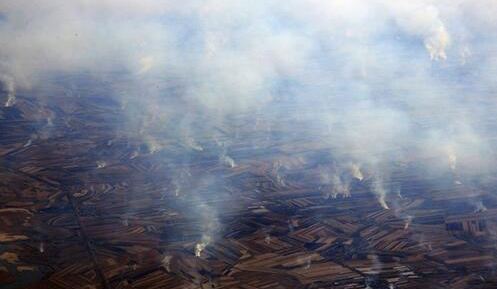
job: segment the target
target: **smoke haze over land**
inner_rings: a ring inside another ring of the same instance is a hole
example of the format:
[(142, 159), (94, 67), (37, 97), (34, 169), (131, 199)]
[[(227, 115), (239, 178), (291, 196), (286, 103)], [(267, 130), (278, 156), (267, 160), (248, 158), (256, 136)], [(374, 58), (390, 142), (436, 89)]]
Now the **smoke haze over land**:
[[(54, 83), (70, 90), (81, 85), (64, 77), (69, 75), (89, 79), (89, 85), (104, 87), (99, 96), (117, 100), (128, 115), (122, 122), (125, 131), (138, 132), (153, 151), (160, 151), (163, 145), (155, 141), (154, 133), (169, 133), (194, 152), (205, 151), (199, 140), (209, 135), (220, 146), (219, 158), (226, 166), (235, 167), (238, 159), (229, 155), (230, 139), (219, 140), (213, 127), (229, 125), (232, 117), (242, 115), (255, 131), (271, 133), (272, 127), (283, 126), (289, 130), (295, 125), (305, 126), (309, 135), (319, 135), (320, 141), (329, 145), (329, 153), (338, 163), (335, 168), (324, 173), (323, 181), (347, 191), (348, 174), (359, 180), (369, 179), (381, 205), (386, 209), (385, 196), (394, 189), (385, 184), (394, 170), (393, 166), (415, 159), (431, 175), (453, 174), (457, 182), (478, 180), (494, 171), (496, 147), (494, 138), (496, 105), (497, 29), (497, 4), (493, 1), (406, 1), (362, 0), (254, 1), (113, 1), (40, 1), (8, 0), (0, 3), (0, 79), (6, 92), (3, 106), (15, 106), (16, 94), (23, 93), (37, 98), (37, 92), (52, 93), (47, 87)], [(292, 114), (291, 120), (281, 123), (279, 116)]]

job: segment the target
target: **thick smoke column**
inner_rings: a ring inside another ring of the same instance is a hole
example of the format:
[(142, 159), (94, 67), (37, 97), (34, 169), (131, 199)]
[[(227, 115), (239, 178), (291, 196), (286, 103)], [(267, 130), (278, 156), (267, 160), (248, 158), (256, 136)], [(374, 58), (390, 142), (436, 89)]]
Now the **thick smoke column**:
[(215, 234), (219, 227), (219, 223), (214, 209), (204, 204), (200, 204), (198, 210), (199, 208), (202, 218), (202, 233), (201, 240), (195, 244), (194, 252), (195, 250), (195, 256), (200, 257), (204, 249), (214, 240)]
[(389, 207), (386, 202), (387, 192), (384, 187), (383, 180), (381, 177), (377, 177), (373, 182), (373, 192), (376, 194), (378, 201), (383, 208), (385, 209), (389, 209)]
[(412, 35), (422, 38), (425, 47), (429, 53), (431, 60), (446, 60), (447, 58), (446, 50), (450, 43), (450, 37), (446, 28), (441, 18), (440, 17), (438, 8), (432, 4), (422, 1), (397, 1), (399, 2), (385, 3), (385, 5), (391, 9), (396, 21), (403, 30)]
[(16, 98), (15, 93), (15, 86), (14, 82), (12, 78), (8, 76), (1, 76), (0, 74), (0, 81), (3, 86), (4, 86), (3, 90), (5, 91), (6, 95), (6, 100), (4, 106), (6, 107), (10, 107), (14, 105), (15, 103)]
[(359, 179), (357, 180), (362, 181), (364, 178), (363, 173), (362, 173), (359, 165), (353, 163), (352, 165), (351, 163), (351, 172), (354, 178)]

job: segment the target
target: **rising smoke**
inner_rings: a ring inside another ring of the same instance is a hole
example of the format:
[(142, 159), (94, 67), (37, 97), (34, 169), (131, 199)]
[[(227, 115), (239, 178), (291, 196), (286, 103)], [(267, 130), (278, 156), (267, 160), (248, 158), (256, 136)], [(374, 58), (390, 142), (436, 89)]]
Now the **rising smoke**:
[[(330, 144), (329, 155), (343, 160), (345, 169), (357, 182), (370, 181), (372, 190), (383, 208), (388, 209), (387, 198), (389, 193), (390, 165), (416, 155), (431, 172), (448, 172), (472, 178), (491, 172), (495, 159), (495, 146), (492, 142), (490, 121), (497, 110), (494, 93), (496, 89), (497, 45), (497, 3), (488, 0), (418, 1), (353, 0), (261, 1), (138, 1), (126, 0), (46, 1), (7, 0), (0, 3), (0, 77), (6, 97), (3, 103), (6, 107), (16, 106), (16, 91), (33, 91), (64, 74), (90, 73), (95, 79), (110, 80), (116, 71), (120, 73), (119, 80), (107, 93), (119, 101), (129, 117), (122, 122), (139, 132), (153, 153), (163, 148), (150, 132), (159, 126), (176, 137), (183, 147), (197, 153), (206, 151), (199, 139), (214, 133), (212, 128), (219, 124), (226, 124), (233, 115), (247, 115), (255, 130), (260, 130), (258, 115), (269, 112), (263, 130), (268, 133), (280, 115), (293, 114), (292, 121), (284, 124), (289, 128), (297, 122), (306, 126), (309, 133), (322, 135), (322, 141)], [(330, 194), (348, 195), (351, 180), (329, 171), (323, 174), (323, 180), (334, 187)], [(223, 144), (218, 161), (231, 169), (238, 165), (236, 157), (228, 154), (230, 147)], [(200, 254), (210, 239), (207, 233), (195, 251)], [(179, 179), (176, 183), (178, 195), (183, 184)], [(276, 171), (280, 183), (285, 183)]]

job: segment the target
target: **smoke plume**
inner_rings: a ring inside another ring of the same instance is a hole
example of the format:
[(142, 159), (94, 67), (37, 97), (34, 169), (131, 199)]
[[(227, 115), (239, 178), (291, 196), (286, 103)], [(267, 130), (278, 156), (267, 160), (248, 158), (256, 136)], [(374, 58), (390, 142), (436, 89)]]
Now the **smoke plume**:
[[(381, 207), (388, 209), (388, 193), (391, 164), (404, 162), (416, 155), (425, 170), (437, 175), (452, 172), (462, 179), (479, 178), (494, 171), (496, 146), (492, 141), (492, 120), (497, 108), (495, 100), (497, 64), (497, 3), (485, 0), (475, 3), (469, 0), (443, 1), (326, 0), (287, 1), (275, 0), (250, 2), (212, 0), (160, 1), (156, 0), (48, 1), (7, 0), (0, 3), (0, 77), (4, 107), (15, 107), (21, 91), (24, 97), (37, 97), (39, 92), (56, 85), (64, 87), (70, 96), (84, 80), (95, 86), (110, 83), (102, 94), (119, 102), (127, 117), (121, 120), (126, 131), (139, 134), (154, 154), (165, 147), (154, 139), (154, 133), (167, 134), (192, 153), (207, 153), (206, 138), (211, 138), (222, 126), (224, 137), (244, 138), (243, 129), (264, 134), (269, 143), (278, 131), (287, 139), (296, 137), (291, 132), (294, 127), (306, 127), (301, 138), (314, 137), (327, 145), (329, 157), (340, 161), (345, 168), (337, 176), (331, 167), (325, 174), (332, 193), (348, 195), (351, 179), (343, 176), (349, 174), (359, 182), (369, 181)], [(217, 152), (219, 162), (229, 169), (239, 165), (237, 157), (227, 145)], [(198, 243), (199, 255), (210, 239), (206, 236)], [(236, 126), (235, 117), (244, 117), (246, 126)], [(61, 76), (75, 76), (76, 81), (61, 81)], [(177, 191), (184, 186), (182, 180), (176, 180)]]

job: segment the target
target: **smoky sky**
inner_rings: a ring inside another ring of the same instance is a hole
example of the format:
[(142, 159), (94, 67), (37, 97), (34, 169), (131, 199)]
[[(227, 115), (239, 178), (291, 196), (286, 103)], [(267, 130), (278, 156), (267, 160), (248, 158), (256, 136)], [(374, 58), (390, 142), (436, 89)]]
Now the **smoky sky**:
[[(376, 175), (373, 187), (383, 205), (386, 187), (381, 183), (390, 176), (390, 162), (403, 162), (415, 155), (431, 173), (457, 171), (460, 176), (476, 177), (490, 173), (495, 162), (494, 126), (497, 55), (497, 3), (489, 0), (423, 1), (350, 0), (262, 1), (154, 1), (110, 1), (40, 1), (9, 0), (0, 2), (0, 77), (8, 93), (4, 106), (15, 106), (17, 91), (34, 90), (63, 75), (89, 74), (95, 79), (110, 81), (117, 74), (124, 79), (108, 87), (107, 94), (118, 99), (128, 116), (122, 123), (141, 132), (145, 141), (154, 143), (153, 128), (159, 125), (195, 151), (204, 149), (198, 143), (199, 135), (215, 135), (210, 129), (217, 123), (226, 123), (233, 115), (247, 115), (255, 130), (270, 130), (280, 115), (292, 114), (289, 121), (277, 124), (290, 128), (297, 123), (306, 127), (308, 132), (320, 135), (320, 141), (329, 145), (329, 154), (343, 161), (340, 169), (353, 171), (366, 167)], [(230, 140), (224, 140), (220, 159), (232, 164), (238, 160), (227, 155)], [(270, 124), (258, 125), (258, 117), (262, 115)], [(344, 181), (325, 177), (335, 184)]]

